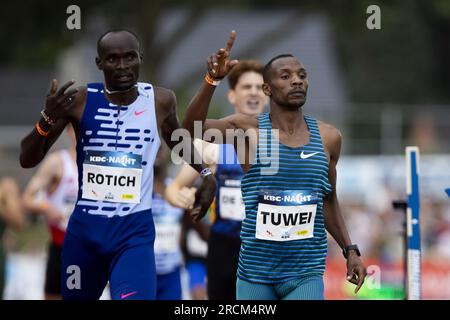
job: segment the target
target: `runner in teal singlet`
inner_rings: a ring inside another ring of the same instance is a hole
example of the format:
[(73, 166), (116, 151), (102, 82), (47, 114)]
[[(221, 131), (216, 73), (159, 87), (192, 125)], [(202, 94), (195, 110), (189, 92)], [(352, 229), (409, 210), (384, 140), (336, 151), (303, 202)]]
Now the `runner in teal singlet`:
[(339, 207), (336, 192), (336, 165), (339, 158), (342, 139), (340, 132), (331, 125), (315, 119), (303, 113), (308, 87), (306, 68), (292, 55), (279, 55), (265, 65), (263, 91), (270, 99), (270, 112), (256, 117), (241, 115), (232, 115), (218, 120), (206, 119), (209, 104), (218, 83), (238, 62), (229, 58), (236, 35), (233, 31), (226, 46), (208, 59), (208, 74), (197, 95), (196, 105), (188, 108), (183, 124), (192, 134), (194, 121), (202, 121), (204, 131), (214, 127), (225, 134), (227, 129), (241, 129), (247, 132), (247, 144), (241, 145), (239, 139), (235, 140), (235, 147), (245, 175), (242, 181), (242, 191), (247, 215), (242, 224), (241, 237), (242, 242), (239, 259), (237, 289), (237, 299), (323, 299), (323, 273), (325, 268), (326, 246), (326, 230), (330, 233), (342, 249), (347, 262), (347, 280), (357, 285), (355, 292), (360, 289), (366, 275), (357, 245), (352, 244)]

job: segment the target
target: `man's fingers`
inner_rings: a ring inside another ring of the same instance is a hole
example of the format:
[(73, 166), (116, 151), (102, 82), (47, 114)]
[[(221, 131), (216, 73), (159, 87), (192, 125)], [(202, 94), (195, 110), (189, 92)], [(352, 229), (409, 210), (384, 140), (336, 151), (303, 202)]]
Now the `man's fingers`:
[(353, 269), (348, 269), (347, 272), (347, 276), (346, 274), (347, 280), (348, 280), (350, 281), (353, 277), (354, 276)]
[(362, 286), (364, 282), (364, 277), (360, 275), (358, 276), (357, 287), (355, 289), (355, 294), (359, 291)]
[(226, 49), (227, 52), (230, 52), (232, 48), (236, 38), (236, 31), (232, 30), (234, 31), (231, 31), (230, 35), (227, 42)]
[(192, 202), (194, 199), (195, 201), (195, 190), (191, 190), (186, 188), (187, 189), (183, 189), (180, 191), (180, 195), (181, 199), (187, 203)]
[(193, 196), (194, 198), (197, 190), (197, 188), (193, 187), (188, 189), (190, 200), (191, 198), (192, 200)]
[(207, 64), (208, 70), (211, 70), (212, 72), (213, 68), (212, 56), (209, 56), (207, 60)]
[(49, 95), (52, 95), (56, 93), (57, 89), (57, 81), (56, 79), (52, 79), (49, 92)]
[(351, 276), (349, 271), (347, 274), (347, 280), (351, 283), (356, 285), (356, 287), (354, 291), (355, 294), (359, 291), (364, 282), (365, 276), (365, 269), (361, 269), (357, 268), (351, 270)]
[(59, 96), (63, 94), (64, 94), (65, 90), (75, 83), (75, 81), (73, 80), (66, 82), (58, 91), (57, 94)]
[(217, 55), (213, 54), (211, 57), (211, 67), (212, 73), (216, 74), (218, 71), (218, 60)]
[(72, 89), (70, 90), (63, 95), (63, 96), (58, 99), (61, 102), (63, 102), (70, 99), (73, 100), (74, 100), (75, 97), (72, 96), (75, 95), (78, 91), (78, 89)]
[(70, 100), (68, 100), (68, 99), (58, 105), (66, 111), (72, 109), (75, 105), (75, 101), (74, 99)]
[(349, 282), (354, 284), (357, 285), (358, 283), (358, 279), (355, 277), (351, 277), (353, 278), (348, 279)]

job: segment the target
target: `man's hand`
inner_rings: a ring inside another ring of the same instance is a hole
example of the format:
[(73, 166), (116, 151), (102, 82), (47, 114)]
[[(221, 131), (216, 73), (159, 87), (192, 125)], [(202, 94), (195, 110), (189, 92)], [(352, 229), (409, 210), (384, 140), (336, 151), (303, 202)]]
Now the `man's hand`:
[(189, 213), (192, 218), (194, 222), (198, 222), (204, 217), (216, 195), (217, 184), (215, 176), (211, 174), (203, 178), (203, 182), (197, 191), (195, 195), (195, 201), (193, 209)]
[(350, 250), (348, 254), (347, 265), (347, 280), (357, 286), (354, 291), (355, 295), (358, 292), (364, 282), (364, 280), (367, 274), (367, 271), (358, 255), (352, 250)]
[(53, 79), (51, 83), (51, 87), (46, 99), (45, 112), (50, 119), (55, 122), (61, 118), (64, 118), (75, 105), (75, 95), (78, 91), (78, 89), (72, 89), (66, 92), (67, 89), (75, 83), (75, 81), (70, 81), (65, 84), (58, 90), (57, 80)]
[(187, 188), (189, 187), (182, 187), (176, 194), (171, 196), (171, 200), (173, 205), (180, 208), (185, 209), (193, 209), (193, 207), (195, 200), (195, 194), (197, 190), (195, 187)]
[(208, 59), (207, 64), (208, 68), (208, 72), (211, 77), (215, 79), (221, 79), (225, 77), (238, 62), (238, 60), (230, 60), (231, 50), (233, 46), (234, 42), (236, 38), (236, 32), (232, 31), (227, 42), (226, 48), (222, 48), (217, 51), (217, 53), (211, 55)]

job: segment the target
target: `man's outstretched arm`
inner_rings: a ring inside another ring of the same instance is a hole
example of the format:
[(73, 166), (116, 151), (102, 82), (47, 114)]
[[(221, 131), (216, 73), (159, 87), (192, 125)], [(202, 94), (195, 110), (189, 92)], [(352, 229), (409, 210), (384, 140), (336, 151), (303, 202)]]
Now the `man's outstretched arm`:
[(180, 127), (176, 111), (176, 98), (174, 92), (165, 88), (155, 87), (155, 93), (158, 110), (157, 116), (158, 120), (158, 125), (162, 137), (170, 149), (172, 150), (181, 143), (182, 144), (181, 153), (183, 160), (202, 176), (203, 180), (195, 195), (195, 202), (193, 208), (190, 213), (195, 222), (199, 221), (207, 212), (214, 198), (217, 186), (217, 182), (212, 172), (206, 172), (207, 166), (203, 163), (202, 159), (193, 145), (192, 139), (188, 136), (181, 139), (181, 141), (172, 138), (173, 133), (179, 130), (185, 130)]

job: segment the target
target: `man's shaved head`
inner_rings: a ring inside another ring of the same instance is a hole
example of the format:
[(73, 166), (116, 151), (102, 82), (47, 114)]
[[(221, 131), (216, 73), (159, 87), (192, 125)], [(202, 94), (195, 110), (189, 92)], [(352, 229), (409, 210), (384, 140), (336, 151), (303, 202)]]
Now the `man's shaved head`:
[(105, 40), (109, 38), (111, 35), (126, 34), (127, 34), (134, 38), (137, 43), (139, 50), (140, 53), (141, 51), (140, 41), (138, 37), (134, 32), (124, 29), (114, 29), (106, 32), (99, 37), (97, 43), (97, 52), (99, 56), (103, 53), (104, 45)]
[(268, 74), (272, 66), (273, 62), (279, 59), (289, 57), (295, 57), (291, 54), (280, 54), (270, 60), (264, 67), (263, 72), (263, 76), (264, 82), (268, 83)]
[(99, 37), (97, 44), (98, 55), (95, 60), (98, 68), (103, 71), (105, 78), (105, 83), (108, 89), (115, 91), (127, 90), (133, 87), (137, 82), (139, 77), (140, 69), (143, 59), (139, 39), (133, 32), (126, 30), (110, 30)]

